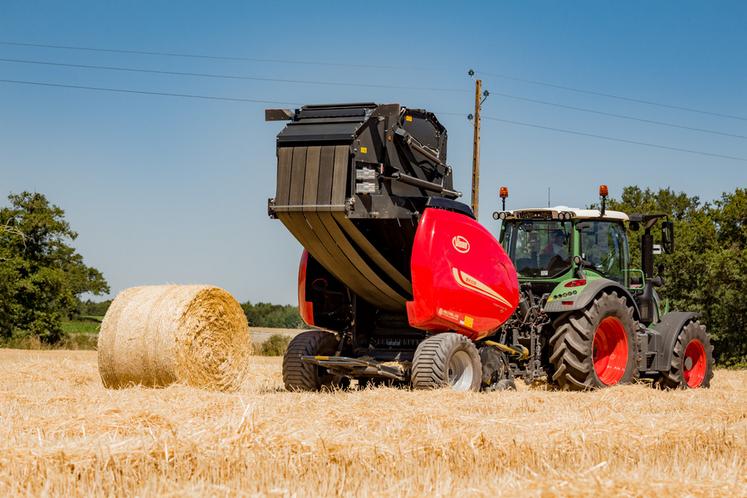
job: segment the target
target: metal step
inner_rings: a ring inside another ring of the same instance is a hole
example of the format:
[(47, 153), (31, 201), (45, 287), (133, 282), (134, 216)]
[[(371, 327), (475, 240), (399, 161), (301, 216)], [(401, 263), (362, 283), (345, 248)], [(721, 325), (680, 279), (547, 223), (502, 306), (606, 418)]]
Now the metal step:
[(303, 356), (302, 361), (320, 366), (328, 369), (332, 374), (353, 377), (381, 377), (401, 381), (406, 381), (407, 379), (404, 372), (401, 368), (382, 364), (372, 359), (356, 358), (333, 356)]

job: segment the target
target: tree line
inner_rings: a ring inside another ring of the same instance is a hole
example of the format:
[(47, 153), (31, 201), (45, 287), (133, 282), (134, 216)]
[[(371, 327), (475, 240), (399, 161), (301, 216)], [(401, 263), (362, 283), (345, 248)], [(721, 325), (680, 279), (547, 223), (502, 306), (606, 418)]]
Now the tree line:
[[(671, 309), (698, 312), (713, 338), (715, 347), (714, 354), (721, 365), (747, 363), (747, 189), (737, 187), (734, 192), (722, 194), (721, 198), (711, 203), (702, 203), (698, 197), (663, 189), (656, 191), (629, 186), (624, 189), (620, 198), (609, 201), (609, 208), (629, 213), (665, 213), (675, 224), (675, 249), (673, 253), (655, 256), (655, 262), (662, 264), (661, 273), (665, 284), (657, 290), (662, 297), (669, 298)], [(629, 232), (634, 265), (640, 265), (640, 248), (634, 241), (639, 239), (641, 233)]]

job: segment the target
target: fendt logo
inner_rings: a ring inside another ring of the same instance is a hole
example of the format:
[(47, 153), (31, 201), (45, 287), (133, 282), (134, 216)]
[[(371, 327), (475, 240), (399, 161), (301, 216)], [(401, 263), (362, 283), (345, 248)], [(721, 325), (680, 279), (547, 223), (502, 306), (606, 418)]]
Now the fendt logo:
[(455, 250), (461, 253), (465, 253), (469, 252), (470, 248), (470, 244), (468, 240), (464, 237), (460, 235), (452, 237), (452, 244)]

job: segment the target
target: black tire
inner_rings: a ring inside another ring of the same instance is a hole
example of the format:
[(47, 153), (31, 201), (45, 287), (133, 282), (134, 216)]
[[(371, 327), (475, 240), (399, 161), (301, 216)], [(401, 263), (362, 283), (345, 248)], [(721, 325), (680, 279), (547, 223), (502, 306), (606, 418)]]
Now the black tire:
[[(550, 340), (551, 383), (556, 383), (560, 389), (578, 391), (606, 387), (610, 385), (630, 383), (639, 376), (636, 361), (637, 350), (636, 335), (637, 326), (633, 308), (629, 306), (625, 298), (613, 291), (602, 293), (584, 309), (559, 318), (554, 325), (555, 331)], [(620, 345), (607, 355), (609, 366), (600, 367), (599, 374), (595, 365), (595, 346), (600, 350), (607, 344)], [(624, 352), (627, 344), (627, 356)], [(595, 336), (599, 343), (595, 344)]]
[(310, 356), (325, 355), (330, 356), (335, 355), (339, 342), (335, 334), (319, 330), (309, 330), (299, 334), (291, 340), (284, 356), (282, 370), (285, 389), (293, 391), (317, 391), (333, 384), (335, 378), (324, 369), (315, 365), (302, 361), (302, 356)]
[(427, 338), (419, 344), (414, 356), (412, 367), (411, 381), (413, 389), (432, 389), (448, 387), (460, 391), (479, 391), (482, 379), (482, 372), (480, 359), (477, 348), (468, 338), (459, 334), (450, 332), (437, 334)]
[[(672, 358), (669, 371), (662, 374), (656, 381), (657, 386), (665, 389), (686, 388), (709, 388), (713, 374), (713, 348), (705, 326), (698, 321), (691, 321), (686, 324), (679, 333), (673, 349)], [(703, 362), (700, 366), (700, 371), (698, 371), (698, 360), (687, 348), (697, 340), (703, 348), (694, 347), (694, 352), (699, 351), (697, 356), (702, 355)]]

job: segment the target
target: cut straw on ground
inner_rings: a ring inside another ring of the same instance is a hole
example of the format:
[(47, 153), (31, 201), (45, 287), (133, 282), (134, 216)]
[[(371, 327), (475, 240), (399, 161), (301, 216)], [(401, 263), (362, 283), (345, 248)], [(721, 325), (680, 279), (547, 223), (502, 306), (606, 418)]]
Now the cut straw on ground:
[(0, 350), (0, 496), (257, 496), (383, 496), (746, 496), (747, 484), (747, 372), (718, 370), (710, 390), (661, 392), (642, 385), (626, 386), (588, 393), (568, 393), (526, 389), (492, 393), (415, 392), (388, 388), (326, 393), (290, 393), (282, 390), (280, 358), (252, 357), (249, 377), (236, 393), (217, 393), (180, 385), (157, 389), (138, 387), (109, 391), (100, 384), (94, 352)]

